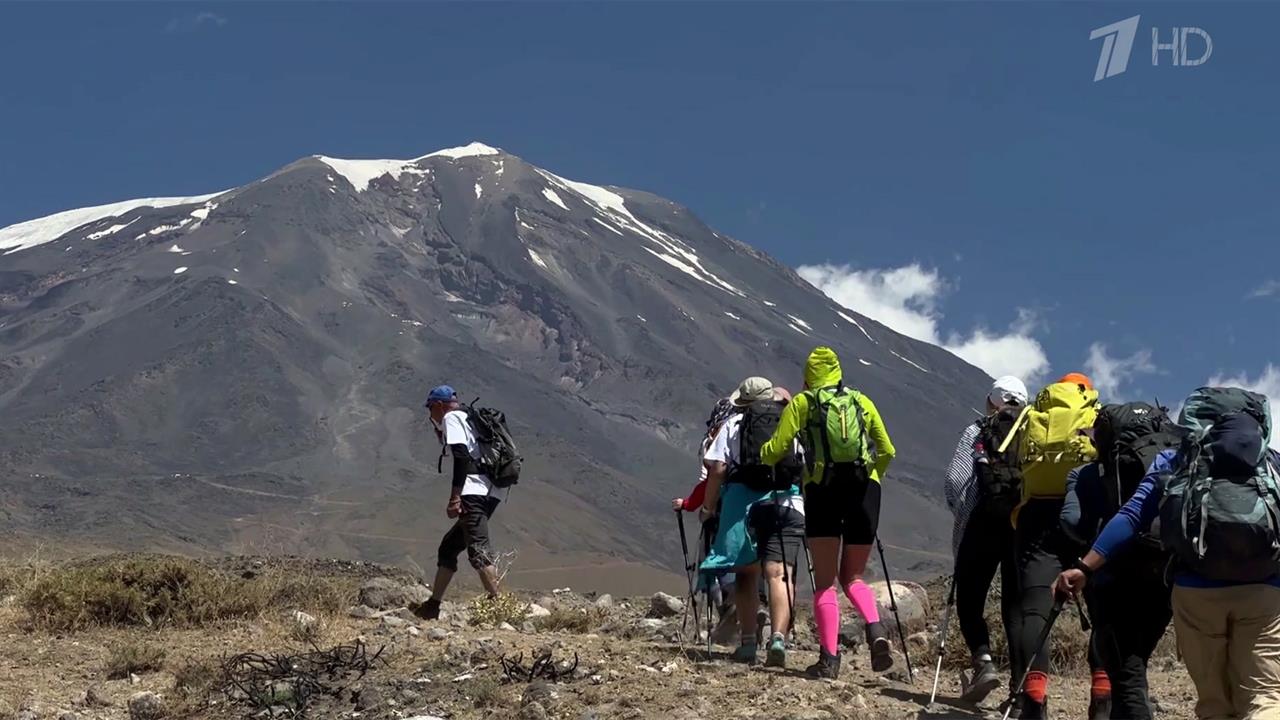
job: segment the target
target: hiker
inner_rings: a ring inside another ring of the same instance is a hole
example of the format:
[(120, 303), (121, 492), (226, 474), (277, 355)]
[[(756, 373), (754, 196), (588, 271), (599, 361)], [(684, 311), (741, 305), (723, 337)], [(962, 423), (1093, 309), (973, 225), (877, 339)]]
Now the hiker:
[(775, 434), (762, 448), (762, 460), (768, 464), (779, 464), (791, 454), (794, 441), (799, 437), (805, 453), (802, 472), (806, 528), (815, 580), (814, 614), (820, 642), (819, 660), (806, 671), (815, 678), (837, 678), (840, 670), (839, 631), (839, 602), (835, 587), (837, 581), (866, 623), (866, 634), (873, 671), (884, 672), (893, 666), (889, 637), (880, 622), (875, 596), (863, 577), (878, 528), (881, 497), (880, 481), (896, 453), (880, 416), (870, 398), (844, 384), (837, 354), (829, 347), (818, 347), (810, 353), (804, 369), (805, 387), (784, 409)]
[(1196, 716), (1204, 720), (1273, 720), (1280, 717), (1280, 548), (1280, 503), (1277, 493), (1280, 454), (1266, 450), (1272, 423), (1266, 397), (1238, 388), (1199, 388), (1185, 401), (1177, 423), (1190, 434), (1180, 447), (1160, 452), (1132, 496), (1103, 529), (1087, 554), (1058, 577), (1058, 592), (1077, 595), (1158, 519), (1160, 538), (1174, 556), (1172, 609), (1179, 650), (1197, 692)]
[(762, 569), (767, 579), (771, 634), (766, 653), (766, 666), (785, 667), (786, 643), (794, 600), (795, 565), (803, 542), (803, 501), (799, 495), (800, 459), (794, 447), (784, 460), (771, 467), (760, 462), (761, 448), (774, 434), (790, 395), (763, 377), (745, 378), (730, 400), (740, 411), (727, 418), (704, 457), (708, 473), (704, 511), (718, 512), (719, 529), (710, 554), (702, 566), (703, 572), (733, 570), (740, 641), (732, 657), (735, 662), (757, 663), (760, 638), (758, 581)]
[[(704, 505), (708, 471), (704, 461), (706, 454), (720, 429), (728, 418), (740, 411), (728, 396), (718, 400), (705, 424), (707, 428), (698, 453), (699, 480), (687, 497), (672, 499), (672, 509), (676, 512), (699, 512)], [(711, 602), (717, 608), (718, 620), (715, 629), (711, 631), (711, 639), (717, 642), (729, 642), (731, 632), (736, 632), (736, 611), (734, 603), (734, 573), (716, 574), (711, 582), (700, 573), (699, 584), (707, 582)], [(718, 529), (716, 517), (708, 517), (701, 522), (701, 540), (715, 537)], [(704, 557), (707, 551), (706, 542), (702, 542)]]
[(455, 390), (446, 384), (430, 390), (426, 405), (438, 438), (452, 456), (452, 481), (446, 514), (456, 522), (442, 538), (438, 552), (438, 565), (430, 599), (413, 609), (414, 613), (423, 619), (432, 620), (439, 618), (441, 601), (458, 567), (457, 557), (465, 549), (471, 565), (477, 571), (482, 585), (491, 598), (499, 595), (499, 581), (490, 544), (488, 522), (501, 501), (501, 492), (489, 477), (479, 472), (474, 463), (479, 456), (479, 447), (469, 421), (467, 410), (460, 406)]
[[(1097, 414), (1098, 394), (1087, 375), (1072, 372), (1042, 389), (1033, 403), (1024, 410), (998, 451), (1005, 452), (1016, 446), (1022, 477), (1021, 501), (1012, 514), (1017, 595), (1016, 610), (1011, 626), (1010, 661), (1016, 673), (1025, 673), (1020, 694), (1009, 698), (1019, 719), (1040, 720), (1046, 717), (1049, 662), (1048, 648), (1040, 646), (1040, 636), (1048, 624), (1054, 605), (1053, 586), (1061, 570), (1069, 567), (1076, 556), (1076, 546), (1064, 532), (1060, 519), (1069, 471), (1096, 458), (1096, 449), (1087, 433), (1093, 426)], [(1089, 659), (1091, 674), (1089, 720), (1107, 718), (1110, 713), (1110, 685), (1095, 643), (1090, 642)]]
[[(971, 655), (972, 671), (967, 677), (962, 675), (962, 701), (981, 703), (1000, 683), (992, 653), (990, 635), (984, 614), (987, 595), (998, 567), (1000, 571), (1001, 615), (1007, 639), (1012, 645), (1012, 625), (1016, 612), (1013, 606), (1017, 599), (1012, 526), (1008, 518), (1021, 497), (1021, 472), (1011, 453), (999, 453), (998, 448), (1012, 428), (1021, 410), (1027, 404), (1027, 389), (1019, 378), (1004, 375), (995, 381), (986, 399), (986, 416), (969, 424), (962, 433), (953, 458), (947, 470), (944, 489), (946, 500), (955, 517), (953, 529), (954, 583), (955, 608), (962, 635)], [(1021, 670), (1011, 665), (1012, 686)]]
[[(1147, 666), (1171, 619), (1170, 587), (1164, 578), (1169, 556), (1155, 536), (1143, 532), (1136, 541), (1113, 553), (1106, 567), (1095, 575), (1084, 595), (1092, 619), (1094, 636), (1111, 688), (1111, 717), (1127, 720), (1150, 720), (1152, 713), (1148, 697)], [(1082, 549), (1092, 545), (1098, 533), (1132, 495), (1161, 451), (1178, 448), (1184, 434), (1163, 409), (1141, 402), (1105, 405), (1099, 412), (1092, 432), (1099, 459), (1070, 471), (1061, 519), (1064, 530)]]

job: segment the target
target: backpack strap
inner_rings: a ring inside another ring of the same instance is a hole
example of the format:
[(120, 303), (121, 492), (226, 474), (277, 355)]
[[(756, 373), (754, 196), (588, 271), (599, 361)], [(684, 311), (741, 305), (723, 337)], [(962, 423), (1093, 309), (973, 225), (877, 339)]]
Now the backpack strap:
[(1021, 412), (1009, 432), (1000, 445), (997, 451), (1002, 454), (1007, 450), (1013, 438), (1017, 435), (1033, 407), (1032, 405), (1027, 405)]

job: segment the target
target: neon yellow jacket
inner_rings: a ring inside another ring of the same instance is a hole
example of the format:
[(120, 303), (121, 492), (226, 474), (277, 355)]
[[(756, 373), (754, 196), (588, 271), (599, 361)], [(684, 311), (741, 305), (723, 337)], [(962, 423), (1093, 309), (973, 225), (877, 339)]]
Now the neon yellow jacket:
[[(794, 396), (782, 413), (779, 424), (773, 436), (761, 449), (761, 459), (765, 464), (774, 465), (785, 456), (807, 421), (810, 409), (810, 392), (804, 392)], [(858, 392), (858, 399), (866, 426), (866, 430), (877, 451), (874, 467), (869, 470), (871, 479), (879, 482), (896, 453), (881, 417), (873, 402), (864, 394)], [(837, 354), (828, 347), (818, 347), (809, 356), (804, 370), (806, 387), (812, 390), (838, 385), (843, 377)], [(806, 469), (805, 483), (819, 479), (809, 476)]]

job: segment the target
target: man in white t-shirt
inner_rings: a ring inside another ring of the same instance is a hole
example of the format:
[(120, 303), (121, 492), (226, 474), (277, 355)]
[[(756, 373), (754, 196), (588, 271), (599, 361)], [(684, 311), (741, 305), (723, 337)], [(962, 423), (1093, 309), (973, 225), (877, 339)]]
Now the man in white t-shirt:
[(437, 571), (431, 599), (413, 609), (414, 613), (425, 619), (437, 619), (444, 594), (458, 568), (457, 559), (463, 550), (467, 551), (470, 563), (476, 570), (485, 589), (492, 598), (499, 593), (499, 584), (489, 537), (488, 522), (501, 500), (500, 492), (486, 476), (478, 471), (474, 462), (479, 456), (479, 448), (467, 418), (467, 411), (460, 406), (455, 390), (446, 384), (431, 389), (426, 405), (432, 422), (443, 448), (441, 458), (447, 451), (452, 457), (453, 466), (451, 491), (446, 511), (448, 517), (455, 519), (455, 523), (442, 539), (439, 547)]

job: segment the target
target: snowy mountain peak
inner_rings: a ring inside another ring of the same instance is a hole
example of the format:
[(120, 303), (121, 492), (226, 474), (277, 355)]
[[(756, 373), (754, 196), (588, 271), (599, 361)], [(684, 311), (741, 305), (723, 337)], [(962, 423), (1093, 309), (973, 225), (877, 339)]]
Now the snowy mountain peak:
[(416, 166), (418, 162), (439, 157), (453, 159), (500, 154), (500, 150), (478, 142), (473, 142), (465, 146), (442, 149), (411, 160), (383, 159), (343, 159), (317, 155), (313, 156), (347, 179), (357, 191), (362, 192), (368, 189), (374, 179), (387, 175), (395, 177), (405, 173), (425, 174), (425, 170)]
[[(224, 193), (215, 193), (207, 195), (184, 197), (144, 198), (91, 207), (70, 210), (24, 222), (0, 229), (0, 252), (8, 254), (38, 246), (54, 240), (80, 227), (107, 219), (117, 217), (142, 208), (164, 208), (205, 202)], [(114, 225), (90, 236), (91, 239), (97, 239), (124, 228), (128, 223)]]

